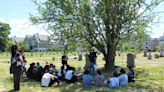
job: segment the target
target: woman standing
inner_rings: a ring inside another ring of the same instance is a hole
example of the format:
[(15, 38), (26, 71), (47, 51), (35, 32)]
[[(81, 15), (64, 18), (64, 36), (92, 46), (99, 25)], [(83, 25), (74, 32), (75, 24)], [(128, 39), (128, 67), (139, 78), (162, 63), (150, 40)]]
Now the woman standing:
[(22, 70), (21, 66), (21, 62), (23, 61), (21, 54), (19, 53), (19, 49), (18, 45), (12, 45), (11, 52), (11, 70), (13, 74), (14, 86), (14, 90), (20, 90), (20, 81)]

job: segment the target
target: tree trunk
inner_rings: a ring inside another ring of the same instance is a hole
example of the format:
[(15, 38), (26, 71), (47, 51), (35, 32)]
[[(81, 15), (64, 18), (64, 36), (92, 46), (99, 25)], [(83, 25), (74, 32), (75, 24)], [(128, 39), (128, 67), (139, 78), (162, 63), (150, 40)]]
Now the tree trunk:
[(106, 55), (104, 55), (105, 61), (105, 69), (108, 69), (113, 70), (114, 69), (115, 55), (115, 51), (114, 47), (115, 49), (114, 45), (110, 45), (109, 47), (108, 45), (108, 51)]

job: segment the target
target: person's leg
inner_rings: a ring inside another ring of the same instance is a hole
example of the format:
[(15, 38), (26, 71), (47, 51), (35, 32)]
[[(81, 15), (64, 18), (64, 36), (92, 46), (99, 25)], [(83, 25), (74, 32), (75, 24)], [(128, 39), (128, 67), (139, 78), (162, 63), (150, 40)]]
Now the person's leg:
[(50, 88), (54, 83), (55, 81), (51, 79), (50, 83), (49, 84)]
[(20, 90), (20, 82), (21, 74), (22, 70), (18, 68), (15, 68), (14, 71), (14, 90)]
[(73, 82), (77, 81), (77, 76), (73, 76), (71, 80), (71, 83), (75, 83)]
[(95, 72), (94, 65), (94, 63), (90, 63), (90, 67), (89, 70), (91, 75), (94, 76)]
[(54, 82), (57, 82), (59, 86), (60, 82), (59, 79), (54, 79)]

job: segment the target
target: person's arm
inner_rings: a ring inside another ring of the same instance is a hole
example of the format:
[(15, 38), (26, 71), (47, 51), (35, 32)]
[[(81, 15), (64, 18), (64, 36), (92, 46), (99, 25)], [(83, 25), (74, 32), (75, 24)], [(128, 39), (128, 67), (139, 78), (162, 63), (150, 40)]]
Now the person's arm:
[(51, 79), (53, 80), (59, 78), (57, 76), (51, 75)]
[(23, 59), (21, 55), (18, 57), (18, 61), (23, 62)]
[(16, 53), (16, 60), (19, 62), (23, 62), (23, 59), (21, 54), (20, 53)]

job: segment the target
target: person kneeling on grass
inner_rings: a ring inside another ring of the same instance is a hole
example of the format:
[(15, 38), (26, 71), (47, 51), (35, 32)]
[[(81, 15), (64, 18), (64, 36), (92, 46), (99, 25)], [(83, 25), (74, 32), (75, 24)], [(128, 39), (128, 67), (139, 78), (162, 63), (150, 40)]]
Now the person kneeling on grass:
[(118, 75), (116, 71), (113, 72), (113, 77), (109, 78), (107, 82), (108, 87), (112, 88), (120, 86), (119, 85), (119, 80)]
[(57, 82), (59, 86), (60, 83), (57, 77), (57, 76), (52, 75), (49, 71), (48, 68), (42, 77), (41, 82), (42, 87), (48, 87), (49, 85), (49, 87), (53, 85), (55, 81), (56, 82)]
[(124, 69), (122, 68), (120, 71), (121, 75), (119, 77), (118, 75), (119, 81), (120, 86), (124, 86), (128, 85), (128, 77)]
[(93, 78), (92, 75), (90, 75), (88, 70), (85, 70), (83, 77), (82, 75), (83, 85), (84, 87), (88, 87), (92, 85)]

